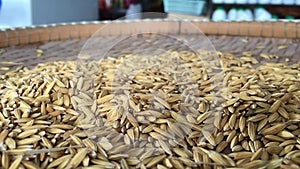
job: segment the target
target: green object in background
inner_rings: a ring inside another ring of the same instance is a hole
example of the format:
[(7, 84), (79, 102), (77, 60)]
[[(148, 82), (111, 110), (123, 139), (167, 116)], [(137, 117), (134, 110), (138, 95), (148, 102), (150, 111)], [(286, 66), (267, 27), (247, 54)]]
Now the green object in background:
[(120, 9), (124, 9), (124, 1), (123, 0), (119, 0), (119, 3)]
[(296, 18), (294, 16), (288, 15), (287, 14), (286, 19), (290, 20), (294, 20)]
[(125, 8), (124, 4), (124, 0), (114, 0), (112, 1), (113, 7), (113, 9), (124, 9)]
[(272, 19), (278, 19), (278, 16), (276, 15), (272, 15)]
[(222, 6), (219, 6), (215, 9), (224, 10), (226, 9)]
[(177, 13), (193, 15), (201, 15), (202, 11), (203, 13), (204, 6), (206, 6), (206, 1), (204, 0), (163, 0), (164, 10), (167, 13)]

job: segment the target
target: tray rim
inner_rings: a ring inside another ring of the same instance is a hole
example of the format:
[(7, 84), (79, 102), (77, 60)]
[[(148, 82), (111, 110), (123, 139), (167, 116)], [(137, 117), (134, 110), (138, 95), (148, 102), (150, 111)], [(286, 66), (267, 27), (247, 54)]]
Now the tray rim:
[[(38, 43), (43, 43), (53, 41), (59, 41), (71, 39), (86, 39), (90, 37), (103, 26), (114, 24), (110, 31), (101, 32), (100, 36), (115, 36), (128, 35), (139, 32), (144, 32), (150, 29), (152, 33), (180, 34), (203, 33), (206, 35), (241, 36), (257, 37), (268, 38), (277, 38), (296, 39), (300, 39), (300, 22), (294, 21), (227, 21), (219, 22), (195, 19), (171, 19), (153, 19), (131, 20), (103, 21), (81, 22), (64, 23), (32, 26), (3, 29), (0, 30), (0, 48)], [(195, 28), (191, 29), (191, 24), (202, 31), (195, 32)]]

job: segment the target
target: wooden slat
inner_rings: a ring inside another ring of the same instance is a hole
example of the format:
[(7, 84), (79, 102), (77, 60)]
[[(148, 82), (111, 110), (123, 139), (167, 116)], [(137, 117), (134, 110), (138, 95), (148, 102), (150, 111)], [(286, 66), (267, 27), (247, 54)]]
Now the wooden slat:
[(7, 31), (0, 31), (0, 47), (4, 47), (9, 45), (9, 43)]
[(18, 45), (23, 45), (42, 42), (71, 39), (84, 39), (89, 37), (98, 31), (97, 35), (102, 36), (110, 36), (131, 35), (131, 34), (151, 32), (151, 33), (176, 34), (199, 33), (203, 32), (204, 34), (211, 35), (247, 36), (260, 37), (289, 38), (300, 38), (300, 22), (230, 22), (220, 22), (198, 21), (167, 20), (142, 20), (140, 21), (127, 21), (109, 22), (81, 23), (58, 25), (51, 25), (42, 27), (20, 28), (12, 30), (11, 29), (0, 31), (0, 47), (4, 47)]

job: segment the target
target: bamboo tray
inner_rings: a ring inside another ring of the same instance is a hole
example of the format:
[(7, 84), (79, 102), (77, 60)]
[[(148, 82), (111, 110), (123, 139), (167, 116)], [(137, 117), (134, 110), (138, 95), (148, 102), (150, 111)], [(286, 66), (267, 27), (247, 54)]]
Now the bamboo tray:
[[(110, 29), (103, 29), (98, 32), (101, 40), (99, 45), (104, 49), (110, 47), (110, 42), (121, 36), (132, 36), (124, 45), (116, 46), (110, 50), (110, 54), (117, 55), (135, 51), (137, 46), (143, 46), (148, 37), (138, 32), (148, 32), (155, 34), (175, 35), (188, 41), (194, 39), (199, 44), (204, 43), (201, 39), (197, 40), (198, 31), (193, 31), (196, 29), (191, 29), (191, 24), (202, 31), (208, 38), (214, 46), (216, 50), (225, 53), (231, 53), (238, 57), (242, 57), (247, 52), (251, 52), (259, 63), (270, 62), (293, 64), (294, 63), (299, 63), (300, 59), (300, 23), (296, 22), (210, 22), (194, 20), (161, 20), (156, 20), (125, 21), (109, 22), (77, 23), (68, 24), (49, 25), (34, 27), (19, 28), (2, 30), (0, 32), (0, 67), (2, 75), (9, 70), (13, 70), (20, 66), (32, 68), (40, 63), (58, 61), (64, 61), (77, 60), (83, 46), (92, 35), (101, 28), (110, 25)], [(174, 48), (173, 44), (176, 43), (171, 39), (164, 40), (158, 39), (147, 44), (158, 46), (161, 49), (185, 50), (185, 48)], [(267, 58), (263, 56), (278, 56), (279, 57)], [(213, 166), (216, 168), (221, 168), (221, 166)], [(24, 157), (17, 157), (18, 160)], [(13, 62), (13, 64), (8, 64), (8, 62)], [(1, 79), (6, 79), (3, 75)]]
[[(2, 49), (0, 61), (14, 60), (28, 66), (32, 66), (42, 62), (58, 60), (72, 60), (80, 51), (87, 39), (103, 26), (110, 25), (110, 31), (101, 32), (103, 46), (114, 37), (124, 35), (130, 35), (130, 34), (148, 30), (154, 33), (171, 34), (189, 36), (191, 30), (190, 27), (191, 24), (198, 28), (207, 36), (218, 51), (225, 52), (233, 52), (237, 54), (243, 51), (250, 51), (257, 55), (262, 53), (282, 56), (277, 62), (283, 61), (285, 57), (289, 57), (293, 61), (298, 61), (300, 50), (299, 44), (300, 32), (300, 22), (214, 22), (191, 20), (158, 20), (127, 21), (109, 22), (77, 23), (39, 26), (37, 27), (31, 27), (8, 29), (0, 31), (0, 47)], [(36, 49), (43, 49), (43, 57), (36, 58)], [(142, 43), (144, 39), (140, 39), (139, 42)]]

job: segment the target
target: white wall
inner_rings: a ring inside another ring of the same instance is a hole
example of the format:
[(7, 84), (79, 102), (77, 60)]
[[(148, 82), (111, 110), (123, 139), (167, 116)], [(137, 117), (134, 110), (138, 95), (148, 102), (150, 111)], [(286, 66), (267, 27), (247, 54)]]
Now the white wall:
[(98, 0), (2, 0), (2, 8), (0, 12), (0, 28), (11, 27), (17, 27), (35, 25), (57, 23), (65, 22), (88, 21), (97, 20), (99, 16), (98, 13)]
[(0, 13), (0, 28), (7, 27), (13, 27), (17, 26), (18, 27), (26, 25), (31, 25), (32, 21), (31, 14), (31, 1), (29, 0), (2, 0), (2, 7)]
[(32, 8), (33, 24), (41, 24), (58, 23), (65, 22), (82, 21), (86, 21), (97, 20), (98, 18), (98, 0), (32, 0)]

